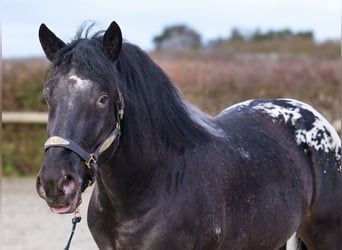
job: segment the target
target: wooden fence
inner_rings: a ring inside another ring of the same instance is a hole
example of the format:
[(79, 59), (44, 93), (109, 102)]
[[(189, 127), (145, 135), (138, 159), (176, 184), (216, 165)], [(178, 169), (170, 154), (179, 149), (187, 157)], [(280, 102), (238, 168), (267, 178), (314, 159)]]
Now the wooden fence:
[[(12, 123), (41, 124), (46, 124), (48, 119), (48, 114), (44, 112), (2, 112), (2, 123)], [(341, 120), (336, 120), (332, 122), (333, 127), (340, 133), (341, 133)]]
[(2, 123), (17, 123), (36, 124), (43, 124), (47, 123), (48, 118), (48, 114), (47, 113), (39, 112), (2, 112)]

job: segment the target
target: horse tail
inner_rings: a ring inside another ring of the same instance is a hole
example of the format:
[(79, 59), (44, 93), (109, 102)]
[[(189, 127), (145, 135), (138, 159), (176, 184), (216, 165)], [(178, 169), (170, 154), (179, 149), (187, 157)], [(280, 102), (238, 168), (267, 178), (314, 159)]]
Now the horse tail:
[(307, 250), (307, 248), (302, 240), (298, 237), (296, 233), (294, 233), (288, 240), (286, 243), (286, 250)]

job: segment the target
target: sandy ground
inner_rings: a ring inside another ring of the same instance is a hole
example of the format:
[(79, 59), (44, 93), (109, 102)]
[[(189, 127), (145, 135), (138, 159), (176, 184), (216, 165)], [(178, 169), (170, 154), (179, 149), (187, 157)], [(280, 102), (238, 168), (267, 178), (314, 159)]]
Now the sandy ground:
[[(70, 234), (72, 225), (71, 220), (74, 214), (62, 215), (56, 215), (51, 212), (45, 202), (36, 194), (35, 187), (35, 181), (32, 179), (2, 179), (2, 228), (3, 232), (2, 237), (2, 246), (0, 249), (7, 250), (38, 250), (42, 249), (47, 250), (60, 250), (64, 249)], [(96, 245), (87, 226), (86, 217), (86, 213), (92, 189), (87, 189), (83, 195), (83, 202), (80, 207), (81, 211), (82, 219), (78, 224), (71, 245), (70, 250), (80, 250), (97, 249)]]

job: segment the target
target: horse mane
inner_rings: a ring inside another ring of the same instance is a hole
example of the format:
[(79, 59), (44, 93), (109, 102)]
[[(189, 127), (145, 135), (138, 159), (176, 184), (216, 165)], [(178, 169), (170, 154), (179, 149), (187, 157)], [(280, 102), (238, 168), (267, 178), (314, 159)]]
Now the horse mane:
[(191, 147), (210, 139), (211, 135), (207, 128), (211, 126), (211, 120), (187, 103), (181, 95), (180, 91), (175, 87), (169, 78), (158, 65), (154, 63), (146, 53), (136, 46), (128, 43), (124, 43), (117, 62), (117, 68), (124, 87), (120, 86), (124, 94), (126, 111), (125, 112), (123, 131), (124, 136), (129, 137), (132, 141), (129, 143), (139, 144), (144, 146), (156, 143), (157, 148), (161, 148), (166, 145), (167, 147), (183, 151), (185, 147)]
[(134, 148), (138, 151), (151, 154), (159, 154), (163, 149), (181, 152), (186, 148), (191, 148), (201, 143), (209, 141), (215, 131), (214, 126), (210, 118), (206, 116), (186, 102), (179, 91), (173, 84), (169, 78), (158, 65), (154, 63), (150, 57), (138, 47), (127, 42), (123, 43), (117, 62), (111, 63), (102, 51), (102, 31), (89, 36), (92, 25), (88, 27), (82, 26), (78, 31), (74, 40), (58, 52), (48, 72), (52, 75), (59, 73), (66, 73), (72, 68), (84, 76), (100, 84), (117, 84), (124, 97), (125, 103), (125, 114), (122, 123), (122, 136), (125, 149)]

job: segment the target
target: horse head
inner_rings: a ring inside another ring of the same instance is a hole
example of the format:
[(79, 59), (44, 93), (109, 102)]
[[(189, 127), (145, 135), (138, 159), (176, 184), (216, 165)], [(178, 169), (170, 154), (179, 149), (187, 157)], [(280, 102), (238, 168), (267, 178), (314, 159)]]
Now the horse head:
[(47, 129), (49, 138), (45, 144), (45, 157), (37, 177), (36, 188), (38, 193), (47, 203), (54, 213), (71, 213), (81, 204), (81, 193), (94, 181), (97, 170), (98, 162), (104, 162), (112, 156), (117, 148), (120, 134), (120, 121), (123, 115), (123, 99), (119, 89), (119, 79), (116, 70), (116, 62), (122, 46), (122, 35), (119, 27), (114, 21), (105, 32), (103, 36), (97, 35), (91, 38), (79, 38), (69, 44), (65, 43), (43, 24), (39, 27), (39, 35), (40, 43), (47, 57), (52, 63), (43, 92), (43, 96), (49, 107)]

